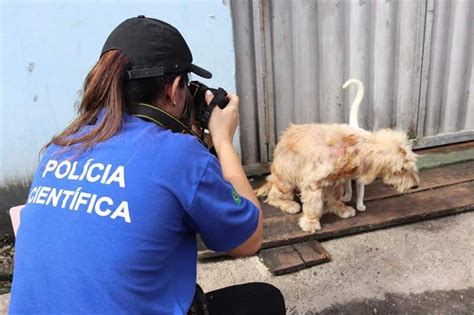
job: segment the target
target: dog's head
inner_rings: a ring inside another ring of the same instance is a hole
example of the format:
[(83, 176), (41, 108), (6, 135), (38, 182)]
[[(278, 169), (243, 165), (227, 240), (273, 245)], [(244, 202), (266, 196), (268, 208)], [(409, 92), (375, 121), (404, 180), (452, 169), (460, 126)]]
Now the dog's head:
[(386, 163), (385, 167), (381, 168), (381, 175), (383, 182), (394, 187), (397, 191), (402, 192), (412, 188), (418, 187), (420, 180), (419, 181), (418, 169), (416, 163), (417, 159), (417, 155), (413, 153), (405, 133), (386, 129), (376, 132), (376, 136), (380, 143), (387, 145), (388, 154), (385, 158)]
[(388, 129), (383, 129), (374, 133), (374, 141), (369, 145), (371, 146), (367, 162), (371, 164), (370, 171), (374, 177), (381, 177), (383, 182), (394, 187), (397, 191), (402, 192), (412, 188), (418, 187), (420, 181), (418, 169), (416, 163), (417, 159), (417, 155), (413, 153), (405, 133)]

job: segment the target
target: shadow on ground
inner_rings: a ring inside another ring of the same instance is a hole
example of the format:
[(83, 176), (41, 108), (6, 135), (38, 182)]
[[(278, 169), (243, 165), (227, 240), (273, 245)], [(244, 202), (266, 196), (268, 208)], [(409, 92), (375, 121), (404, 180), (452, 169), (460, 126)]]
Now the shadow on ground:
[[(400, 294), (386, 293), (384, 299), (372, 299), (356, 300), (343, 304), (335, 304), (317, 313), (307, 312), (304, 315), (317, 314), (321, 315), (344, 314), (349, 314), (353, 315), (362, 314), (454, 314), (473, 314), (474, 308), (474, 287), (461, 290), (437, 291), (429, 291), (418, 294)], [(292, 312), (290, 308), (287, 313), (292, 315), (298, 314), (296, 311)]]

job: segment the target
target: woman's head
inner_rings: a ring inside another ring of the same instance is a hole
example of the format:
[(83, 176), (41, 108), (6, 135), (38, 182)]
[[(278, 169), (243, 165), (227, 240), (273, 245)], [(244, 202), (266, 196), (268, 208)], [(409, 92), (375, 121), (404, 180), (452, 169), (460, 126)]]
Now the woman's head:
[(153, 77), (136, 80), (124, 80), (123, 92), (126, 104), (144, 103), (153, 105), (163, 109), (177, 118), (181, 118), (185, 104), (187, 93), (186, 87), (189, 79), (187, 73), (180, 74), (172, 74), (159, 77)]
[[(185, 85), (187, 81), (187, 74), (174, 74), (158, 77), (153, 77), (136, 80), (125, 80), (126, 72), (129, 68), (128, 58), (118, 50), (110, 50), (104, 53), (85, 79), (83, 90), (83, 96), (78, 111), (79, 116), (60, 134), (54, 137), (48, 145), (52, 143), (62, 146), (67, 146), (77, 143), (83, 143), (85, 150), (94, 145), (111, 137), (121, 128), (123, 112), (128, 112), (132, 103), (147, 103), (161, 108), (178, 118), (184, 107)], [(83, 126), (95, 124), (101, 111), (103, 118), (92, 131), (80, 137), (70, 137)]]
[[(173, 26), (158, 20), (141, 16), (123, 21), (109, 36), (105, 43), (99, 60), (85, 79), (83, 97), (78, 111), (79, 115), (62, 133), (54, 137), (46, 146), (52, 143), (67, 147), (72, 144), (81, 143), (83, 149), (87, 149), (98, 143), (111, 137), (120, 130), (122, 123), (122, 114), (129, 111), (131, 103), (146, 103), (160, 107), (179, 119), (184, 110), (187, 94), (186, 84), (188, 80), (188, 73), (192, 72), (209, 79), (213, 74), (192, 64), (192, 55), (185, 41), (181, 35)], [(79, 137), (72, 137), (82, 126), (96, 124), (90, 132)], [(98, 122), (99, 111), (103, 118)]]
[[(102, 55), (111, 50), (118, 50), (125, 54), (129, 61), (129, 68), (126, 72), (125, 79), (125, 86), (127, 103), (137, 103), (137, 97), (141, 98), (140, 102), (159, 105), (178, 119), (183, 112), (188, 90), (184, 88), (188, 78), (187, 74), (192, 72), (205, 78), (211, 78), (212, 74), (206, 70), (193, 64), (192, 54), (185, 40), (176, 28), (165, 22), (141, 15), (135, 18), (128, 19), (115, 28), (107, 39), (102, 50)], [(143, 100), (142, 94), (150, 95), (149, 99)], [(157, 94), (144, 92), (159, 90)]]

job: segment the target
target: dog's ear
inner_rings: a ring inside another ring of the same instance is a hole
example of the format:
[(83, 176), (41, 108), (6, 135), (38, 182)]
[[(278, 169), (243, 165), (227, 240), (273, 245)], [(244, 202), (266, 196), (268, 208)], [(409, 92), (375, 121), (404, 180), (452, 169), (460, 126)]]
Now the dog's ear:
[(408, 156), (407, 155), (407, 151), (404, 146), (400, 146), (399, 149), (399, 153), (404, 157)]
[(400, 150), (400, 154), (403, 156), (406, 161), (412, 161), (416, 162), (417, 158), (418, 160), (419, 155), (415, 153), (411, 150), (411, 145), (405, 145), (407, 146), (403, 146), (398, 150)]

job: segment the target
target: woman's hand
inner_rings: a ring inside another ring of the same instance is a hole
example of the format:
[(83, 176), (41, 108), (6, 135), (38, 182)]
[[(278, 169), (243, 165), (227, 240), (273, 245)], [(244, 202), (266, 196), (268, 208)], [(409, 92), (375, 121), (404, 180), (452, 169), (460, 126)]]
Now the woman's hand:
[[(214, 146), (217, 152), (222, 144), (232, 144), (234, 135), (239, 121), (239, 99), (237, 95), (233, 94), (228, 94), (229, 102), (225, 108), (221, 110), (217, 105), (213, 110), (208, 124), (208, 128), (210, 132)], [(213, 96), (212, 92), (208, 90), (205, 95), (206, 101), (209, 104), (212, 100)]]

